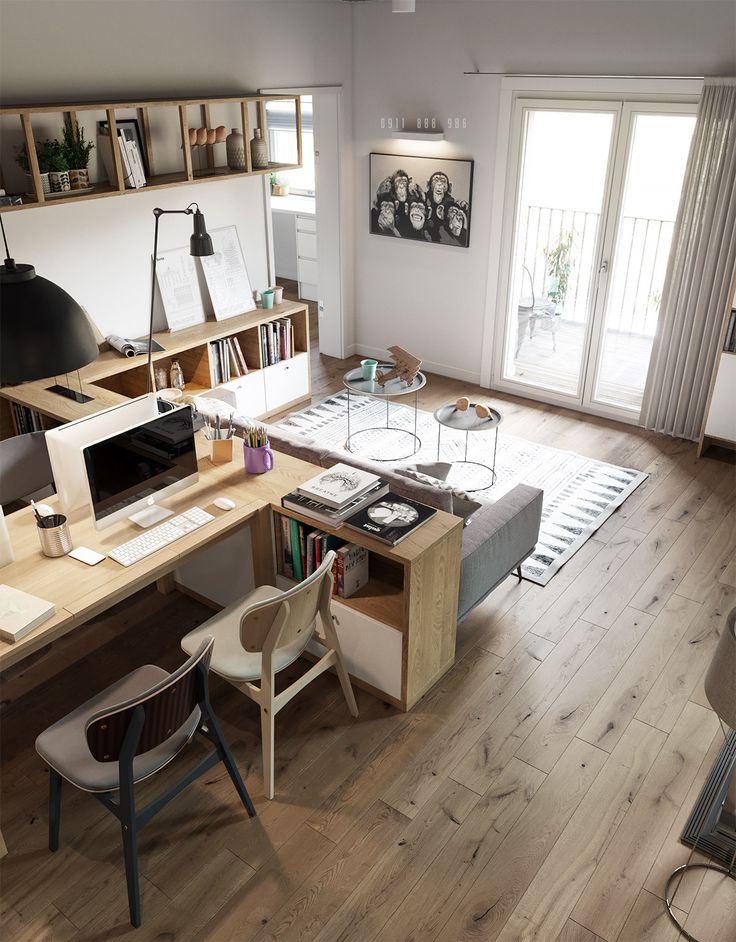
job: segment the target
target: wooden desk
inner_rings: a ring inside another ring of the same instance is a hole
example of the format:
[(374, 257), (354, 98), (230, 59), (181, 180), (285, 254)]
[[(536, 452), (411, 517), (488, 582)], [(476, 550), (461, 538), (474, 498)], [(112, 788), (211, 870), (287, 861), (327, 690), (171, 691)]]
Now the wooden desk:
[[(0, 672), (18, 662), (116, 603), (171, 572), (202, 549), (243, 526), (251, 527), (256, 584), (273, 582), (273, 565), (270, 504), (318, 471), (312, 464), (284, 455), (278, 455), (275, 469), (266, 475), (246, 476), (242, 470), (236, 442), (236, 459), (231, 463), (214, 467), (207, 458), (200, 458), (200, 481), (164, 502), (175, 513), (196, 505), (213, 514), (217, 519), (126, 569), (108, 557), (93, 568), (68, 557), (50, 559), (42, 555), (31, 508), (26, 508), (9, 515), (6, 519), (16, 560), (0, 571), (0, 581), (53, 602), (57, 610), (53, 617), (13, 645), (0, 641)], [(126, 520), (98, 532), (91, 518), (69, 525), (74, 545), (88, 547), (104, 553), (141, 533), (141, 529)], [(221, 511), (212, 503), (217, 496), (228, 496), (238, 504), (232, 511)]]

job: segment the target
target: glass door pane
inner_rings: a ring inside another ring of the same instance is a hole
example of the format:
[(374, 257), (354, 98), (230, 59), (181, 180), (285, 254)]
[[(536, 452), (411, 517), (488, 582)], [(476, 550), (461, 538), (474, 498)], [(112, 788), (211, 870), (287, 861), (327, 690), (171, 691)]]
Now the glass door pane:
[(695, 124), (695, 115), (679, 113), (636, 113), (631, 116), (632, 124), (623, 194), (618, 212), (617, 230), (594, 394), (595, 401), (639, 414), (659, 312), (659, 307), (690, 143)]
[(618, 114), (616, 106), (580, 102), (557, 107), (525, 106), (523, 113), (519, 196), (517, 201), (509, 309), (506, 313), (505, 349), (502, 378), (580, 399), (587, 354), (591, 311), (597, 280), (597, 259), (614, 132)]

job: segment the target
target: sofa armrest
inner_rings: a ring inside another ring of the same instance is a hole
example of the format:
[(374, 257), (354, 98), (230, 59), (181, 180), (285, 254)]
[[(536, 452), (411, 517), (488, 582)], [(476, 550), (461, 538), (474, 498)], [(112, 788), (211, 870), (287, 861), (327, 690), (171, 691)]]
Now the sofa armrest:
[(474, 514), (470, 523), (463, 531), (460, 595), (459, 602), (459, 618), (463, 617), (499, 584), (534, 548), (538, 540), (542, 509), (543, 490), (519, 483), (494, 504), (485, 505)]

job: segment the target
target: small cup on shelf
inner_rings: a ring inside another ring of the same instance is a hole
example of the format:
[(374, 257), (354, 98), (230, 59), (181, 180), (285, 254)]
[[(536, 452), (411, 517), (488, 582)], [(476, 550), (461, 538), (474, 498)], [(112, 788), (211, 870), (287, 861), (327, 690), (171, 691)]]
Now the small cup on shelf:
[(268, 289), (261, 292), (261, 300), (263, 309), (272, 309), (274, 306), (274, 292), (272, 289)]

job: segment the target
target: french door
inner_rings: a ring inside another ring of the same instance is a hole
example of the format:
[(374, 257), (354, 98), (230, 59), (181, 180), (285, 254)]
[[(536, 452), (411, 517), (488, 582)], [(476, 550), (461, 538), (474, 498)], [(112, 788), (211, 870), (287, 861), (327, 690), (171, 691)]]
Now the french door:
[(512, 114), (509, 185), (503, 229), (500, 283), (503, 303), (499, 306), (492, 380), (495, 387), (633, 421), (638, 419), (658, 317), (662, 289), (695, 118), (695, 104), (681, 103), (519, 98)]

